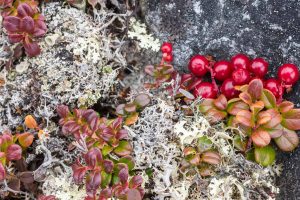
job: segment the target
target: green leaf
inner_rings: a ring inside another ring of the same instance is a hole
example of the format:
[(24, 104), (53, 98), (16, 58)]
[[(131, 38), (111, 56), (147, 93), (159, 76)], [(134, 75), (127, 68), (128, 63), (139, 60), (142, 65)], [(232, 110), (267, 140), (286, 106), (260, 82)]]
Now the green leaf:
[(236, 135), (234, 138), (233, 142), (235, 147), (239, 150), (241, 151), (245, 151), (246, 149), (247, 141), (243, 140), (241, 136), (240, 135)]
[(282, 125), (288, 129), (293, 130), (300, 130), (300, 109), (293, 109), (287, 112), (282, 114), (283, 119), (282, 121)]
[(276, 144), (282, 151), (291, 151), (295, 149), (298, 146), (299, 142), (299, 138), (295, 131), (286, 129), (283, 129), (283, 132), (281, 136), (277, 138), (274, 139)]
[(112, 179), (112, 174), (109, 174), (104, 171), (101, 171), (101, 188), (106, 188), (110, 183)]
[(275, 151), (272, 146), (269, 145), (261, 148), (255, 148), (254, 153), (255, 157), (255, 161), (261, 165), (265, 167), (269, 165), (273, 164), (274, 160), (275, 162), (275, 158), (276, 154)]
[(265, 107), (269, 109), (270, 108), (275, 108), (276, 106), (276, 99), (272, 92), (271, 92), (268, 90), (264, 89), (263, 91), (260, 99), (264, 102)]
[(212, 142), (207, 136), (203, 136), (199, 138), (198, 141), (198, 148), (200, 152), (203, 152), (208, 150), (212, 148)]
[(102, 155), (105, 156), (112, 152), (113, 151), (113, 147), (112, 147), (108, 145), (107, 145), (103, 147), (102, 150)]
[(120, 163), (124, 163), (127, 164), (128, 168), (129, 172), (130, 171), (135, 167), (135, 164), (133, 158), (130, 156), (126, 156), (121, 158), (120, 158), (118, 162)]
[(246, 152), (246, 159), (251, 161), (255, 162), (255, 160), (254, 149), (252, 149)]
[(117, 146), (114, 150), (114, 153), (118, 155), (119, 156), (125, 156), (129, 155), (132, 151), (132, 147), (128, 141), (122, 140), (124, 141), (120, 141), (118, 147)]

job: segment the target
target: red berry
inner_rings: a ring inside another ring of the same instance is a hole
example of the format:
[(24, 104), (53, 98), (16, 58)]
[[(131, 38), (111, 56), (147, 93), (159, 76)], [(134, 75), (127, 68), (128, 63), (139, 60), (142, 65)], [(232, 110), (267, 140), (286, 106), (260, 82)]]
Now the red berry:
[(164, 60), (164, 61), (169, 63), (173, 61), (173, 57), (172, 54), (167, 54), (163, 56)]
[(242, 54), (238, 54), (234, 56), (233, 56), (231, 60), (232, 65), (233, 63), (233, 68), (234, 70), (242, 68), (243, 69), (248, 69), (250, 64), (250, 60), (246, 55)]
[(194, 94), (194, 96), (199, 97), (199, 96), (203, 98), (216, 98), (217, 96), (217, 91), (214, 89), (214, 85), (211, 83), (207, 82), (203, 82), (199, 84), (195, 87)]
[(172, 44), (168, 42), (164, 42), (161, 47), (161, 48), (162, 53), (167, 53), (168, 54), (172, 53), (173, 47), (172, 49)]
[(231, 63), (227, 61), (219, 61), (214, 64), (214, 77), (218, 80), (223, 81), (231, 76), (232, 68)]
[(258, 77), (264, 77), (266, 74), (268, 70), (268, 65), (269, 65), (267, 61), (266, 61), (262, 58), (255, 58), (252, 62), (249, 68), (251, 72), (252, 72)]
[(296, 83), (299, 78), (299, 71), (296, 65), (292, 64), (283, 64), (285, 65), (280, 66), (278, 70), (278, 76), (279, 80), (288, 85), (294, 85), (292, 84)]
[(203, 56), (199, 55), (196, 55), (192, 57), (189, 63), (188, 69), (196, 76), (202, 77), (203, 76), (206, 74), (209, 63), (207, 59)]
[(273, 94), (276, 98), (280, 97), (280, 93), (282, 93), (279, 91), (282, 91), (282, 87), (279, 82), (279, 81), (273, 78), (269, 79), (264, 82), (264, 88), (272, 92)]
[(247, 70), (241, 68), (236, 70), (232, 73), (232, 78), (236, 86), (237, 85), (243, 85), (249, 83), (250, 79), (251, 79), (250, 74)]
[(225, 95), (227, 99), (231, 99), (237, 97), (238, 97), (239, 93), (239, 91), (234, 88), (234, 83), (233, 79), (229, 78), (230, 79), (226, 79), (223, 83), (221, 87), (221, 93)]

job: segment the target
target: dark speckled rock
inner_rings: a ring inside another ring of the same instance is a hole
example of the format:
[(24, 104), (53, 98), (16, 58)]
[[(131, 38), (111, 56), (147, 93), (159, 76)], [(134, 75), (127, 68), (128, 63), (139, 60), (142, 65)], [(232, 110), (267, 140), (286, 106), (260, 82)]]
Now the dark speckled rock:
[[(151, 33), (162, 40), (172, 41), (174, 44), (175, 65), (182, 70), (186, 70), (186, 64), (191, 56), (196, 53), (213, 55), (218, 59), (227, 59), (238, 52), (242, 52), (254, 57), (265, 57), (270, 63), (271, 73), (268, 75), (275, 76), (278, 66), (285, 62), (291, 62), (300, 66), (300, 0), (142, 0), (143, 13)], [(279, 161), (284, 163), (284, 171), (282, 176), (278, 183), (281, 187), (281, 192), (278, 199), (300, 199), (300, 147), (295, 152), (288, 154), (282, 154), (278, 155)], [(294, 93), (286, 97), (293, 101), (300, 107), (299, 84), (294, 87)]]

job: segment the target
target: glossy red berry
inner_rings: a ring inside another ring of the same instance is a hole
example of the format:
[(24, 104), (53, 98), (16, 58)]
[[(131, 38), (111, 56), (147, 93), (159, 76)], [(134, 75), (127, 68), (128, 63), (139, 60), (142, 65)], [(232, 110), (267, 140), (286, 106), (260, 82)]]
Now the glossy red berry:
[(243, 69), (239, 69), (235, 70), (232, 74), (232, 78), (236, 86), (237, 85), (243, 85), (249, 83), (250, 79), (251, 79), (250, 74), (247, 70)]
[(216, 98), (217, 96), (217, 92), (214, 88), (214, 85), (211, 83), (207, 82), (203, 82), (199, 84), (195, 87), (194, 92), (194, 96), (198, 97), (207, 98)]
[(250, 64), (250, 60), (246, 55), (242, 54), (238, 54), (234, 56), (233, 56), (231, 60), (231, 62), (233, 66), (233, 68), (234, 70), (242, 68), (243, 69), (248, 69)]
[(204, 76), (207, 72), (207, 67), (208, 69), (209, 64), (208, 60), (203, 56), (201, 55), (196, 55), (192, 57), (189, 63), (188, 69), (196, 76), (200, 77)]
[(266, 61), (262, 58), (255, 58), (251, 63), (250, 68), (249, 66), (250, 71), (254, 73), (256, 75), (254, 76), (260, 77), (264, 77), (266, 74), (268, 70), (268, 65), (269, 65), (267, 61)]
[(226, 79), (222, 84), (221, 89), (221, 93), (225, 95), (227, 99), (231, 99), (237, 97), (238, 97), (239, 93), (239, 91), (234, 88), (234, 83), (233, 79), (229, 78), (230, 79)]
[(269, 79), (264, 82), (264, 88), (272, 92), (273, 94), (276, 98), (280, 97), (281, 92), (282, 90), (282, 86), (281, 86), (279, 81), (273, 78)]
[(164, 61), (169, 63), (173, 61), (173, 57), (172, 54), (167, 54), (163, 56), (164, 60)]
[(173, 49), (172, 46), (172, 44), (168, 42), (164, 42), (161, 47), (162, 54), (163, 53), (171, 54)]
[(296, 65), (292, 64), (283, 64), (285, 65), (280, 66), (278, 70), (278, 76), (279, 80), (288, 85), (294, 85), (292, 84), (296, 83), (299, 78), (299, 71)]
[(232, 70), (232, 66), (230, 62), (226, 61), (219, 61), (214, 64), (214, 77), (218, 80), (223, 81), (231, 76)]

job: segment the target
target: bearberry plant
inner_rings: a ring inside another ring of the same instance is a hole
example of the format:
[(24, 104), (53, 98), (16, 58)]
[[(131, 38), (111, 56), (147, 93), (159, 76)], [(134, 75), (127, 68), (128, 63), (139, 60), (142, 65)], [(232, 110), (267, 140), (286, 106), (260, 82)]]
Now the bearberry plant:
[(6, 29), (10, 42), (15, 43), (21, 43), (24, 47), (26, 54), (30, 57), (37, 56), (41, 51), (36, 39), (46, 34), (47, 30), (45, 22), (44, 16), (40, 14), (37, 6), (39, 2), (32, 0), (0, 0), (0, 9), (2, 9), (1, 15), (4, 17), (3, 23), (3, 27)]
[[(57, 108), (57, 112), (61, 118), (59, 122), (62, 127), (62, 132), (67, 135), (73, 135), (76, 140), (75, 145), (81, 149), (83, 153), (72, 167), (73, 171), (73, 178), (75, 183), (80, 185), (84, 180), (87, 194), (86, 200), (98, 199), (105, 200), (114, 197), (125, 200), (134, 199), (143, 199), (144, 191), (141, 185), (143, 181), (141, 176), (134, 175), (134, 162), (131, 156), (132, 151), (132, 147), (128, 139), (128, 132), (123, 128), (123, 124), (133, 124), (138, 116), (132, 117), (132, 115), (138, 115), (137, 110), (147, 105), (150, 101), (149, 95), (142, 94), (137, 96), (133, 103), (118, 106), (117, 113), (125, 116), (125, 123), (122, 117), (118, 117), (115, 119), (108, 119), (100, 116), (92, 109), (85, 110), (81, 109), (74, 109), (72, 113), (67, 106), (62, 105)], [(126, 118), (126, 116), (136, 119), (134, 120)]]

